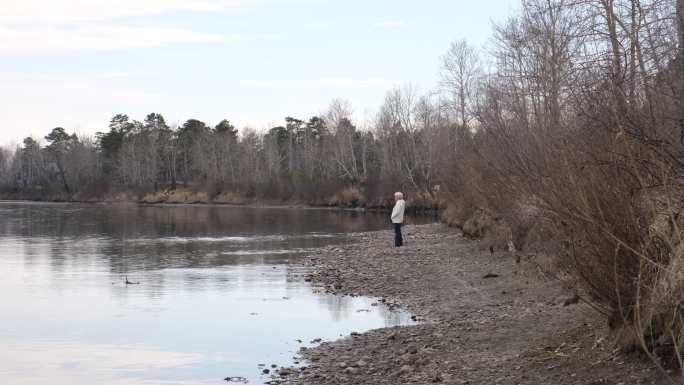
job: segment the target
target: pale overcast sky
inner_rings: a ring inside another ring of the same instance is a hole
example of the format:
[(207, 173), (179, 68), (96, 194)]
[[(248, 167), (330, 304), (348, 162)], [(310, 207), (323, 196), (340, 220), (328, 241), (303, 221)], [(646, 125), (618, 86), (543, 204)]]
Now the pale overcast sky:
[(367, 111), (375, 111), (391, 86), (411, 82), (426, 90), (437, 84), (440, 58), (452, 40), (464, 38), (481, 47), (490, 38), (492, 21), (501, 21), (516, 9), (518, 0), (90, 0), (0, 0), (0, 144), (19, 143), (25, 135), (41, 138), (57, 125), (86, 135), (106, 130), (109, 119), (116, 113), (123, 113), (141, 121), (148, 112), (161, 112), (170, 124), (195, 118), (214, 124), (225, 117), (240, 128), (247, 126), (263, 129), (282, 122), (286, 115), (306, 119), (323, 111), (334, 97), (350, 100), (358, 119)]

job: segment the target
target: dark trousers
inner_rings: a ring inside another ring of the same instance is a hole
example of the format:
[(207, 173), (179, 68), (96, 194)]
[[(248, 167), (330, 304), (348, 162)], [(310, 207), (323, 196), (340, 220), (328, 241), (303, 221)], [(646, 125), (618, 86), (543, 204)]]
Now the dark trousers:
[(403, 240), (401, 230), (402, 224), (400, 223), (394, 223), (395, 235), (395, 247), (398, 247), (403, 245)]

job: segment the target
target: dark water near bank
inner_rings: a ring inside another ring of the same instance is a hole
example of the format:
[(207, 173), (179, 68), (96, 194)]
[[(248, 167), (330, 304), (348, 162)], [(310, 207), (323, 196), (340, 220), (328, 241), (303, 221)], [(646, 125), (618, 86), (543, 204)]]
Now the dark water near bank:
[[(93, 384), (137, 385), (142, 384), (221, 384), (226, 376), (244, 376), (253, 384), (263, 383), (258, 364), (290, 365), (297, 349), (317, 337), (329, 340), (357, 331), (408, 323), (408, 315), (389, 311), (381, 306), (371, 306), (373, 299), (325, 295), (304, 281), (305, 269), (290, 264), (313, 248), (346, 241), (345, 233), (388, 228), (387, 215), (321, 210), (242, 208), (219, 206), (113, 206), (0, 202), (0, 384), (26, 385)], [(124, 285), (125, 277), (140, 285)]]

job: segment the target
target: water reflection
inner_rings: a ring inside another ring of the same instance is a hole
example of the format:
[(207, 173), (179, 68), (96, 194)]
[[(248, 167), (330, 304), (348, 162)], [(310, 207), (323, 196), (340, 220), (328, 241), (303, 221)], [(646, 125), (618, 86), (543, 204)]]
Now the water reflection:
[[(373, 299), (334, 296), (317, 293), (301, 278), (308, 271), (289, 262), (306, 254), (312, 248), (345, 241), (344, 232), (370, 230), (386, 227), (386, 216), (319, 210), (256, 209), (201, 206), (118, 206), (0, 203), (0, 267), (5, 277), (0, 283), (0, 344), (4, 347), (0, 353), (0, 383), (27, 384), (62, 383), (136, 384), (187, 383), (197, 384), (214, 383), (228, 375), (247, 376), (252, 384), (262, 382), (256, 363), (288, 364), (299, 345), (295, 339), (309, 341), (315, 338), (333, 339), (342, 334), (409, 322), (407, 314), (391, 312), (381, 306), (372, 306)], [(141, 284), (125, 285), (124, 277)]]
[[(191, 366), (203, 360), (202, 355), (164, 351), (146, 347), (50, 342), (27, 343), (12, 343), (4, 346), (0, 353), (0, 361), (4, 369), (0, 372), (0, 376), (10, 378), (13, 385), (50, 385), (61, 384), (80, 385), (105, 384), (128, 385), (161, 384), (153, 378), (139, 378), (136, 373)], [(174, 381), (165, 383), (182, 384), (193, 384), (193, 381)], [(41, 363), (40, 370), (36, 372), (36, 363)], [(204, 379), (207, 383), (213, 379)], [(31, 373), (28, 377), (25, 373)]]
[[(1, 214), (5, 220), (0, 223), (0, 234), (6, 235), (39, 236), (48, 234), (52, 237), (80, 237), (100, 234), (121, 240), (128, 239), (135, 235), (145, 237), (199, 237), (224, 236), (228, 233), (234, 236), (244, 235), (301, 234), (315, 232), (323, 235), (332, 232), (345, 233), (389, 226), (386, 215), (332, 210), (256, 208), (200, 205), (148, 206), (124, 205), (81, 205), (77, 209), (73, 205), (41, 203), (23, 204), (0, 202), (3, 207)], [(424, 222), (430, 220), (423, 218), (408, 218), (413, 221)]]

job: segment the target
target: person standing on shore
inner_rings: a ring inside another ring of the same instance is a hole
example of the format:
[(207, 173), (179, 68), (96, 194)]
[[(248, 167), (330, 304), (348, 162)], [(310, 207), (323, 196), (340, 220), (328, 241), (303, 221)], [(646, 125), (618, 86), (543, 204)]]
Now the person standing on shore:
[(395, 234), (395, 247), (399, 247), (403, 245), (403, 240), (401, 230), (404, 218), (405, 202), (403, 198), (403, 193), (399, 192), (395, 192), (394, 196), (395, 202), (392, 212), (391, 216), (391, 220), (394, 226)]

